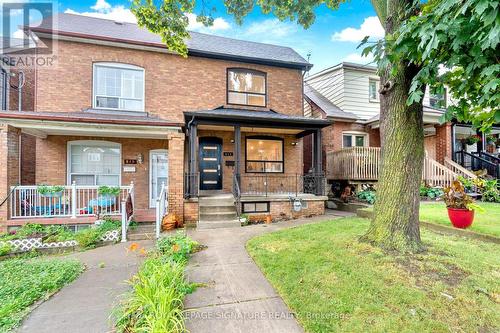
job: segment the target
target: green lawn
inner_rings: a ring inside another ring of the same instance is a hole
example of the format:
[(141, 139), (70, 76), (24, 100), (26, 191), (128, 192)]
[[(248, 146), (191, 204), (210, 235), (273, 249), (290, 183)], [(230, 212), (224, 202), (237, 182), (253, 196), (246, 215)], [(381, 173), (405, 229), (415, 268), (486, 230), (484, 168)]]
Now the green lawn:
[(62, 288), (66, 284), (71, 282), (82, 272), (83, 268), (82, 264), (75, 260), (69, 260), (38, 258), (30, 259), (9, 259), (0, 262), (0, 332), (7, 332), (18, 325), (29, 312), (31, 305), (37, 301), (46, 297)]
[(500, 245), (452, 236), (443, 236), (423, 229), (422, 238), (428, 249), (426, 253), (408, 256), (397, 256), (384, 253), (379, 249), (357, 241), (369, 225), (369, 220), (358, 218), (345, 218), (266, 234), (250, 240), (247, 247), (255, 261), (289, 306), (298, 315), (298, 319), (307, 332), (498, 332), (500, 328), (500, 264)]
[[(494, 203), (478, 202), (479, 205), (485, 209), (485, 212), (475, 212), (475, 218), (473, 224), (469, 229), (476, 232), (500, 237), (500, 204)], [(420, 204), (420, 220), (422, 221), (444, 225), (448, 226), (452, 226), (449, 220), (444, 202), (424, 202)], [(369, 211), (373, 211), (373, 207), (363, 209)]]

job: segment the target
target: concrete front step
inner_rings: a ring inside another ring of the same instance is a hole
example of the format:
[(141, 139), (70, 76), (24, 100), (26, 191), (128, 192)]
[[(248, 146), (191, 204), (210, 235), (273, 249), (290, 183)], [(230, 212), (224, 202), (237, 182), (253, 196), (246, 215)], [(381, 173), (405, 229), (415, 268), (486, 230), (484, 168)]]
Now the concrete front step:
[(217, 221), (218, 222), (211, 221), (204, 221), (200, 220), (197, 225), (198, 230), (199, 229), (209, 229), (224, 228), (241, 227), (241, 224), (239, 220), (235, 220)]
[(237, 218), (236, 210), (231, 212), (216, 212), (204, 213), (200, 213), (200, 220), (203, 221), (215, 221), (215, 222), (223, 220), (233, 220)]
[(228, 198), (206, 197), (208, 198), (199, 198), (199, 203), (200, 207), (209, 206), (213, 207), (214, 206), (220, 207), (221, 206), (234, 206), (234, 200), (232, 197)]
[(137, 233), (133, 234), (127, 233), (127, 240), (129, 241), (148, 240), (154, 240), (155, 238), (155, 234), (154, 232), (152, 233)]
[(149, 225), (147, 226), (139, 226), (131, 228), (128, 229), (128, 233), (131, 234), (151, 233), (153, 233), (155, 232), (155, 226), (153, 225)]
[(200, 205), (199, 210), (200, 208), (200, 214), (211, 213), (224, 213), (235, 212), (235, 208), (234, 204), (230, 204), (232, 205), (209, 206), (204, 206)]

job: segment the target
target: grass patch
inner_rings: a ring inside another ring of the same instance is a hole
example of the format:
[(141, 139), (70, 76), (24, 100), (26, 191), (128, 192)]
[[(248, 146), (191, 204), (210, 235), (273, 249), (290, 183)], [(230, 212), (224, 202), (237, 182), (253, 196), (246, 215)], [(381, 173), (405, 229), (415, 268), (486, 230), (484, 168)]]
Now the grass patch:
[(198, 244), (183, 234), (178, 234), (161, 239), (157, 242), (155, 250), (147, 254), (147, 258), (137, 273), (130, 281), (133, 290), (124, 296), (123, 300), (115, 312), (117, 319), (116, 328), (118, 332), (149, 332), (154, 333), (173, 332), (186, 332), (183, 313), (183, 297), (194, 290), (195, 285), (187, 282), (184, 273), (186, 264), (190, 254), (198, 248)]
[[(484, 208), (485, 212), (480, 212), (476, 211), (474, 221), (471, 227), (467, 229), (480, 233), (500, 237), (500, 204), (496, 203), (477, 202), (478, 205)], [(452, 226), (449, 220), (444, 202), (434, 202), (430, 203), (420, 203), (420, 220), (431, 223), (439, 224), (447, 226)], [(373, 207), (363, 208), (363, 210), (369, 211), (373, 211)]]
[(46, 298), (66, 285), (76, 279), (83, 270), (82, 264), (75, 260), (36, 258), (26, 259), (19, 258), (0, 261), (0, 332), (6, 332), (19, 325), (22, 320), (30, 311), (30, 306), (39, 300)]
[(307, 332), (491, 332), (500, 330), (500, 287), (498, 283), (500, 268), (499, 245), (449, 236), (444, 236), (423, 230), (422, 237), (428, 249), (426, 253), (408, 256), (386, 254), (379, 249), (357, 241), (369, 225), (369, 220), (358, 218), (345, 218), (317, 224), (304, 226), (260, 236), (249, 241), (247, 245), (248, 251), (294, 313)]

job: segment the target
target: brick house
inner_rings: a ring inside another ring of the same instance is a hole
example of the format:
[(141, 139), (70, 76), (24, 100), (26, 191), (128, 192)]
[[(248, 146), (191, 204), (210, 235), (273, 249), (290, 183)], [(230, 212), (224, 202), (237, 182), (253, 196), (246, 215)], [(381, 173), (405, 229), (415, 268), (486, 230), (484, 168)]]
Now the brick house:
[[(333, 120), (333, 124), (323, 129), (323, 139), (322, 144), (325, 172), (330, 182), (347, 182), (355, 184), (374, 182), (378, 179), (381, 141), (379, 131), (380, 102), (378, 93), (380, 80), (376, 73), (376, 67), (345, 62), (305, 77), (304, 97), (305, 115), (312, 118)], [(477, 169), (488, 168), (493, 177), (498, 170), (498, 147), (489, 145), (489, 154), (480, 143), (463, 146), (463, 139), (477, 134), (483, 137), (482, 143), (488, 141), (484, 134), (475, 132), (466, 124), (452, 123), (440, 124), (439, 120), (448, 105), (453, 103), (449, 94), (440, 95), (432, 92), (427, 89), (424, 96), (424, 142), (426, 153), (423, 180), (432, 185), (444, 186), (458, 174), (472, 176), (467, 169)], [(306, 137), (304, 141), (304, 171), (306, 172), (312, 168), (309, 157), (311, 153), (310, 139)], [(490, 141), (498, 141), (500, 128), (493, 128)], [(485, 162), (475, 163), (479, 156), (483, 159), (489, 159), (491, 163)]]
[[(330, 124), (329, 120), (303, 117), (302, 74), (312, 66), (290, 48), (193, 33), (188, 42), (189, 56), (184, 58), (168, 51), (157, 36), (133, 24), (68, 14), (58, 14), (54, 26), (51, 19), (28, 31), (45, 43), (57, 35), (57, 66), (34, 68), (32, 90), (25, 93), (33, 99), (22, 103), (33, 107), (17, 111), (0, 111), (0, 198), (10, 198), (0, 209), (0, 228), (15, 227), (30, 222), (76, 225), (92, 224), (96, 214), (120, 214), (122, 201), (133, 202), (133, 216), (138, 222), (153, 220), (159, 195), (166, 193), (169, 212), (175, 213), (179, 220), (205, 227), (234, 225), (237, 213), (248, 213), (257, 217), (270, 214), (275, 218), (322, 214), (325, 198), (322, 191), (323, 177), (319, 174), (303, 175), (302, 137), (312, 134), (319, 143), (322, 129)], [(103, 185), (120, 188), (120, 195), (112, 198), (100, 194)], [(315, 149), (315, 166), (321, 171), (321, 150)], [(60, 186), (64, 189), (48, 187), (49, 195), (43, 195), (40, 185)]]

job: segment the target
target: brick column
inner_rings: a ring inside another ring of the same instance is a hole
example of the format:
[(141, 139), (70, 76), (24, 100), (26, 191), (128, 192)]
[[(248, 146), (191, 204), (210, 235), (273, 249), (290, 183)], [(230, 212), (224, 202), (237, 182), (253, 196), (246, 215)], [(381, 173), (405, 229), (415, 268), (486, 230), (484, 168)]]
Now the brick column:
[(184, 216), (184, 145), (185, 137), (183, 133), (173, 134), (168, 137), (169, 164), (168, 175), (168, 189), (169, 213), (174, 213), (182, 223)]
[[(10, 187), (17, 184), (19, 181), (19, 130), (10, 126), (4, 124), (0, 124), (0, 203), (9, 195)], [(9, 206), (10, 200), (7, 200), (0, 208), (0, 232), (6, 232), (7, 227), (6, 223), (9, 213)]]
[(435, 125), (436, 131), (436, 160), (441, 163), (444, 163), (444, 158), (447, 157), (452, 158), (452, 123), (447, 123), (442, 125)]

